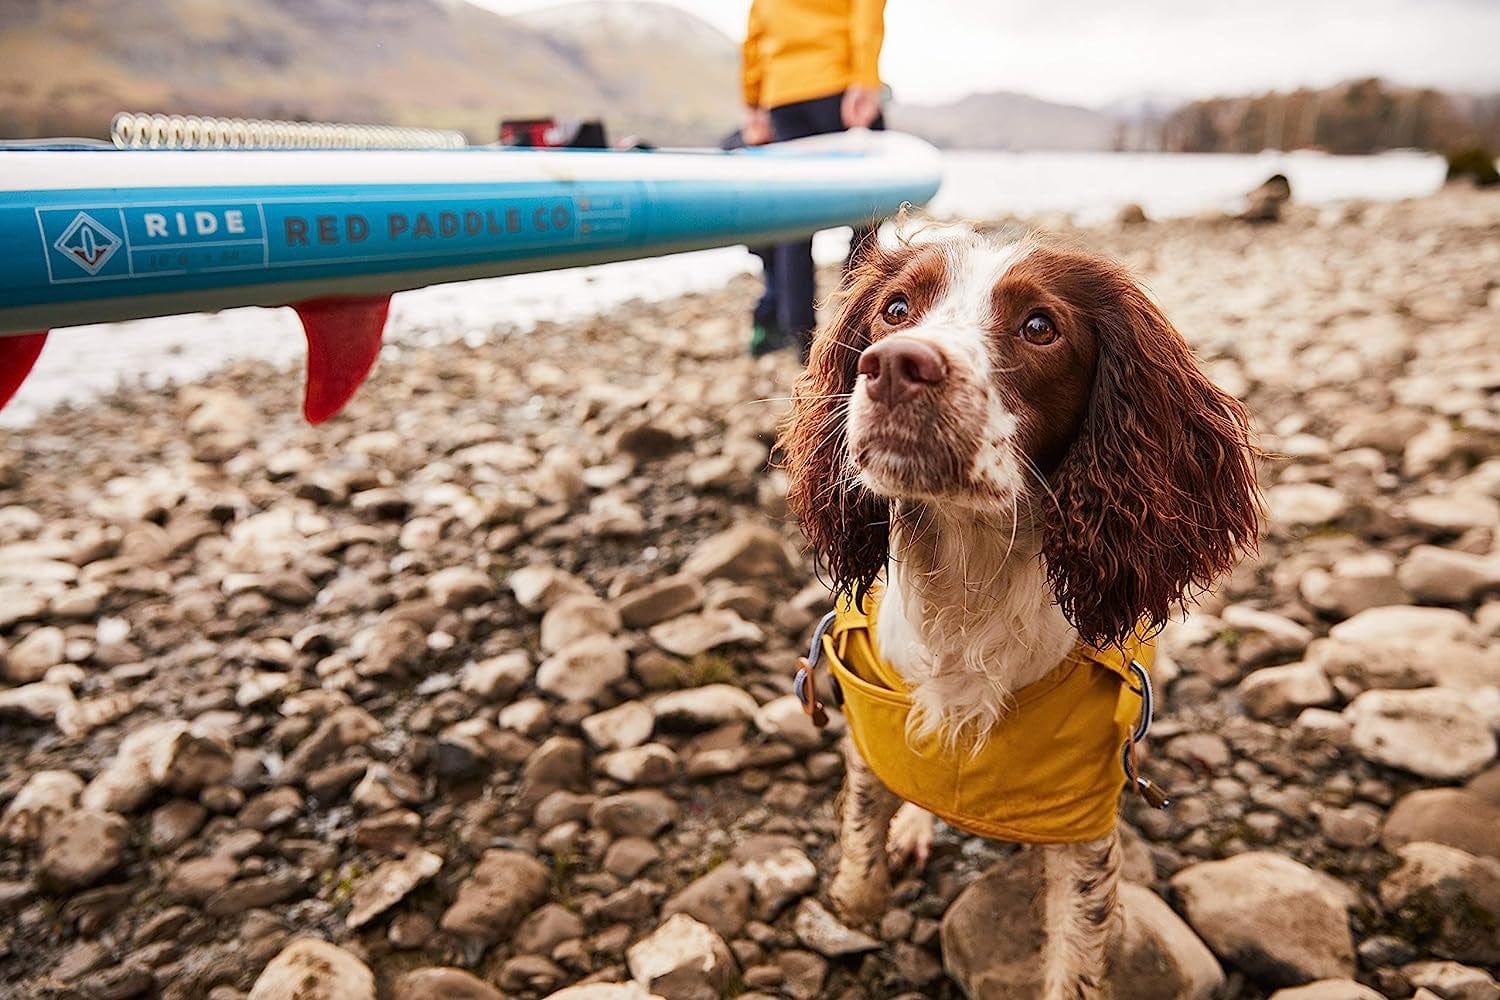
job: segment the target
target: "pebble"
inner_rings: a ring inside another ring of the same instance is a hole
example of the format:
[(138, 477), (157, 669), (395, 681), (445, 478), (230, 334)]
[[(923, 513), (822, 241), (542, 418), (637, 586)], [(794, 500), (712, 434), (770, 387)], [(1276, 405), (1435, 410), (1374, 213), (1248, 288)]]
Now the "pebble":
[(760, 627), (743, 619), (735, 611), (720, 608), (697, 613), (683, 615), (653, 626), (649, 631), (652, 640), (665, 651), (678, 656), (690, 658), (722, 646), (760, 643), (765, 637)]
[(736, 971), (735, 962), (721, 936), (708, 926), (683, 912), (669, 917), (651, 934), (631, 946), (627, 952), (627, 963), (632, 977), (649, 991), (662, 981), (670, 982), (672, 991), (685, 991), (701, 986), (719, 993), (725, 989)]
[(616, 639), (606, 635), (593, 635), (578, 640), (565, 647), (542, 663), (536, 674), (537, 688), (571, 702), (597, 702), (611, 685), (623, 679), (627, 673), (628, 659), (624, 646)]
[(516, 650), (505, 654), (466, 664), (460, 682), (461, 689), (487, 700), (496, 700), (508, 698), (516, 693), (532, 678), (534, 671), (530, 656), (523, 650)]
[(804, 946), (828, 958), (841, 958), (881, 949), (881, 942), (862, 932), (849, 928), (840, 921), (816, 899), (806, 898), (798, 905), (793, 923), (793, 931)]
[(589, 822), (615, 835), (652, 838), (676, 821), (680, 811), (676, 802), (659, 791), (648, 789), (617, 794), (600, 799), (589, 810)]
[(491, 849), (484, 852), (477, 866), (459, 888), (456, 900), (441, 917), (440, 927), (449, 933), (492, 941), (505, 937), (544, 900), (550, 884), (547, 868), (534, 857), (518, 851), (502, 849)]
[(375, 978), (365, 963), (340, 947), (318, 939), (302, 938), (289, 943), (259, 974), (246, 1000), (376, 1000)]
[(1331, 704), (1335, 699), (1335, 691), (1322, 667), (1316, 664), (1298, 663), (1281, 666), (1264, 667), (1248, 675), (1237, 687), (1237, 694), (1249, 714), (1264, 719), (1285, 715), (1304, 708)]
[(0, 815), (0, 838), (18, 844), (30, 844), (41, 840), (54, 823), (74, 810), (84, 786), (82, 779), (72, 772), (63, 770), (49, 770), (33, 773)]
[(33, 630), (11, 648), (9, 652), (0, 658), (0, 677), (14, 684), (28, 684), (42, 680), (50, 669), (64, 662), (66, 657), (66, 637), (62, 629), (52, 626), (46, 626)]
[(655, 714), (649, 705), (641, 701), (628, 701), (608, 710), (590, 715), (581, 721), (580, 726), (591, 745), (600, 750), (618, 750), (638, 746), (650, 738), (655, 726)]
[(81, 808), (64, 814), (47, 824), (43, 839), (43, 849), (38, 869), (43, 880), (61, 889), (76, 889), (89, 886), (117, 867), (123, 859), (129, 833), (129, 825), (123, 817), (114, 813), (87, 808)]
[(646, 628), (696, 610), (702, 606), (704, 595), (703, 583), (697, 577), (689, 574), (677, 574), (656, 580), (622, 594), (615, 602), (615, 607), (624, 626), (637, 629)]
[(683, 728), (698, 729), (715, 727), (739, 721), (750, 721), (759, 710), (754, 698), (739, 688), (728, 684), (709, 684), (703, 686), (672, 692), (657, 697), (651, 704), (659, 726), (667, 728)]
[(351, 908), (346, 918), (346, 926), (352, 930), (370, 922), (399, 902), (418, 886), (436, 875), (442, 868), (443, 858), (432, 851), (417, 850), (398, 861), (385, 861), (355, 887), (351, 900)]
[(467, 971), (457, 968), (433, 967), (414, 970), (403, 975), (396, 984), (392, 1000), (505, 1000), (504, 995), (492, 986)]

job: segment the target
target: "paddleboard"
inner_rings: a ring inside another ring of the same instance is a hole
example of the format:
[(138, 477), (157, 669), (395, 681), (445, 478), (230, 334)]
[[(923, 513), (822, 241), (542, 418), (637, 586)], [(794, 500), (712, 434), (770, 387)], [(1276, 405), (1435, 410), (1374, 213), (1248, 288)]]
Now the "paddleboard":
[(900, 133), (857, 131), (752, 149), (634, 151), (474, 148), (451, 150), (172, 150), (44, 147), (0, 149), (0, 339), (0, 357), (0, 404), (19, 383), (16, 372), (39, 337), (56, 327), (246, 306), (297, 305), (310, 337), (360, 337), (372, 362), (390, 293), (432, 284), (600, 263), (720, 246), (778, 242), (835, 226), (868, 223), (933, 197), (941, 181), (941, 155), (926, 142)]

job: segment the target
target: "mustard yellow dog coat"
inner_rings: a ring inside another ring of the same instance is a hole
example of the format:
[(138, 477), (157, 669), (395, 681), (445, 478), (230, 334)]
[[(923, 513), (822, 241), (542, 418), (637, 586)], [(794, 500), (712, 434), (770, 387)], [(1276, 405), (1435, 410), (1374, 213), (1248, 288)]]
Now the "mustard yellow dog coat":
[(945, 747), (941, 733), (908, 741), (905, 724), (914, 704), (898, 671), (880, 656), (875, 637), (878, 597), (869, 597), (861, 609), (841, 601), (831, 627), (821, 631), (821, 652), (838, 684), (851, 737), (867, 764), (893, 793), (934, 813), (952, 826), (989, 838), (1037, 844), (1082, 842), (1100, 838), (1115, 828), (1120, 793), (1127, 780), (1125, 760), (1129, 744), (1145, 733), (1136, 726), (1149, 707), (1149, 680), (1131, 668), (1132, 660), (1149, 668), (1155, 651), (1149, 642), (1129, 643), (1125, 649), (1102, 650), (1081, 644), (1049, 675), (1013, 695), (1011, 708), (975, 750), (972, 738)]

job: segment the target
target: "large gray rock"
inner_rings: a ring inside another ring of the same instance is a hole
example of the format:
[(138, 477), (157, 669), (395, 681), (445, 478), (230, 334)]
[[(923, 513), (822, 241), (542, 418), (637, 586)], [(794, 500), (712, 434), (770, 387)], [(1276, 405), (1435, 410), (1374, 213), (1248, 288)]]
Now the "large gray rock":
[(265, 967), (251, 989), (248, 1000), (376, 1000), (375, 979), (368, 967), (347, 951), (323, 940), (304, 938), (291, 942)]
[(1401, 798), (1386, 820), (1381, 839), (1387, 848), (1393, 850), (1413, 842), (1435, 842), (1500, 861), (1500, 807), (1464, 789), (1435, 788), (1414, 790)]
[(1351, 743), (1364, 758), (1437, 780), (1453, 780), (1476, 774), (1497, 755), (1496, 739), (1486, 718), (1473, 708), (1464, 693), (1442, 688), (1427, 688), (1411, 690), (1366, 691), (1344, 711), (1352, 726)]
[(1402, 864), (1382, 881), (1379, 888), (1380, 901), (1392, 920), (1407, 929), (1410, 935), (1424, 940), (1431, 953), (1439, 957), (1491, 965), (1500, 962), (1500, 863), (1440, 844), (1419, 842), (1399, 847), (1396, 853)]
[[(997, 864), (965, 889), (948, 909), (942, 921), (942, 952), (947, 973), (975, 1000), (1032, 1000), (1041, 995), (1042, 908), (1038, 851), (1030, 851)], [(1151, 889), (1121, 882), (1119, 897), (1122, 933), (1111, 945), (1104, 978), (1113, 1000), (1210, 1000), (1222, 986), (1225, 977), (1211, 951)]]
[(1355, 970), (1353, 943), (1346, 914), (1354, 894), (1335, 880), (1282, 855), (1264, 851), (1241, 854), (1226, 860), (1198, 863), (1180, 871), (1170, 880), (1191, 926), (1220, 958), (1259, 980), (1275, 985), (1297, 985), (1319, 979), (1351, 978)]
[(492, 849), (485, 852), (471, 875), (461, 886), (455, 901), (442, 916), (440, 925), (443, 929), (458, 935), (494, 942), (508, 934), (546, 898), (550, 883), (549, 869), (534, 857), (516, 850)]

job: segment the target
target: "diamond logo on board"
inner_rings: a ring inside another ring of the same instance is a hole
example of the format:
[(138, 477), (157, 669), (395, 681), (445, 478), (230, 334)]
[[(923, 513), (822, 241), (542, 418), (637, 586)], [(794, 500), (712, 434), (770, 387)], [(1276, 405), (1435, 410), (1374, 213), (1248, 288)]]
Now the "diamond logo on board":
[(79, 212), (53, 245), (61, 253), (91, 275), (96, 275), (119, 248), (123, 241), (114, 233), (85, 212)]

